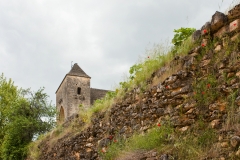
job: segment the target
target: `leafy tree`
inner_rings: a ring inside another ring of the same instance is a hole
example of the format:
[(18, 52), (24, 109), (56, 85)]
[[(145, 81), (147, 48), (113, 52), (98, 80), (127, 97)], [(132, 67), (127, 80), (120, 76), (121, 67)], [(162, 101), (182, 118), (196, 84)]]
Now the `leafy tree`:
[(196, 29), (194, 28), (185, 28), (181, 27), (180, 29), (174, 29), (175, 34), (173, 40), (172, 38), (172, 43), (176, 46), (180, 46), (184, 40), (185, 41), (189, 36), (191, 36), (194, 31), (196, 31)]
[(33, 92), (28, 89), (26, 90), (17, 88), (11, 79), (7, 81), (2, 74), (0, 77), (0, 159), (7, 160), (20, 160), (25, 158), (27, 154), (27, 147), (34, 137), (38, 135), (46, 132), (50, 130), (55, 124), (55, 107), (48, 103), (47, 98), (48, 98), (47, 94), (43, 92), (44, 88), (39, 89), (37, 92)]
[(173, 49), (172, 47), (172, 52), (173, 56), (175, 56), (177, 52), (178, 49), (187, 38), (191, 36), (194, 31), (196, 31), (196, 29), (194, 28), (185, 28), (181, 27), (180, 29), (176, 29), (174, 30), (175, 34), (173, 40), (172, 38), (172, 42), (174, 45)]

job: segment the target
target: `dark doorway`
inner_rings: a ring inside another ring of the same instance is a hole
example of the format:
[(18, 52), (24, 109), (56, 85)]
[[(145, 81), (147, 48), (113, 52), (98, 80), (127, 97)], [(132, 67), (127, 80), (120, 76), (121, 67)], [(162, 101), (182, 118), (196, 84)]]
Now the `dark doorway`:
[(59, 119), (60, 122), (64, 122), (65, 118), (64, 114), (64, 110), (62, 106), (61, 106), (60, 110)]

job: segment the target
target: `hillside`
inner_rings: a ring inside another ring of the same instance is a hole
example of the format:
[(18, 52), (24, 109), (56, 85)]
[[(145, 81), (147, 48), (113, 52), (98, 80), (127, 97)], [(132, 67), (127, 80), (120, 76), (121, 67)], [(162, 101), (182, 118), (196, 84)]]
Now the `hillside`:
[(223, 160), (234, 159), (240, 159), (240, 67), (240, 4), (229, 11), (227, 15), (217, 12), (212, 16), (211, 22), (207, 22), (200, 30), (195, 31), (191, 38), (187, 40), (178, 48), (177, 52), (167, 51), (167, 53), (161, 52), (159, 48), (152, 50), (152, 54), (142, 63), (141, 70), (136, 69), (139, 65), (135, 66), (136, 72), (134, 76), (128, 81), (121, 83), (121, 88), (116, 91), (116, 94), (109, 94), (104, 100), (96, 102), (94, 106), (87, 111), (83, 110), (73, 119), (69, 120), (32, 144), (31, 143), (29, 159), (52, 160), (86, 160), (115, 159), (120, 160), (135, 159), (150, 160), (159, 159), (164, 160), (177, 159), (181, 160), (188, 159), (196, 160), (203, 159), (218, 159)]

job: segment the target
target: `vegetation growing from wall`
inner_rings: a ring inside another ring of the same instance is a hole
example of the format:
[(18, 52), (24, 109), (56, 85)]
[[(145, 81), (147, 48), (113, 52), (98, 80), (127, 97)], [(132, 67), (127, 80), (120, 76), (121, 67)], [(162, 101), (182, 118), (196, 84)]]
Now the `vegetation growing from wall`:
[[(81, 110), (79, 119), (84, 122), (85, 130), (81, 127), (75, 132), (81, 132), (77, 138), (69, 136), (65, 133), (60, 136), (56, 133), (63, 132), (61, 126), (56, 130), (55, 135), (62, 139), (63, 135), (66, 134), (64, 145), (69, 142), (82, 142), (81, 136), (89, 134), (90, 136), (84, 139), (86, 142), (82, 151), (80, 148), (77, 153), (89, 154), (84, 150), (88, 150), (93, 154), (99, 155), (104, 159), (110, 159), (121, 158), (130, 153), (139, 152), (147, 152), (154, 149), (158, 155), (167, 155), (171, 159), (227, 159), (236, 159), (240, 157), (240, 144), (239, 129), (240, 125), (239, 112), (240, 101), (239, 88), (240, 71), (239, 70), (239, 60), (236, 58), (239, 53), (239, 34), (237, 39), (231, 40), (228, 36), (232, 37), (236, 32), (229, 34), (224, 34), (228, 39), (224, 40), (205, 33), (207, 29), (202, 29), (201, 38), (193, 43), (190, 38), (185, 39), (177, 48), (171, 47), (165, 47), (158, 45), (148, 52), (142, 61), (132, 66), (129, 71), (130, 75), (126, 81), (120, 83), (120, 87), (115, 92), (107, 94), (105, 98), (99, 100), (88, 110)], [(157, 71), (167, 66), (171, 74), (164, 78), (163, 82), (159, 80), (154, 87), (152, 84), (152, 79)], [(182, 68), (177, 72), (171, 73), (173, 59), (180, 59)], [(53, 155), (56, 151), (55, 147), (51, 151), (49, 155)], [(162, 123), (157, 124), (153, 127), (157, 121)], [(44, 141), (44, 140), (34, 145), (35, 146)], [(70, 144), (68, 150), (73, 147)], [(47, 140), (51, 139), (50, 135)]]

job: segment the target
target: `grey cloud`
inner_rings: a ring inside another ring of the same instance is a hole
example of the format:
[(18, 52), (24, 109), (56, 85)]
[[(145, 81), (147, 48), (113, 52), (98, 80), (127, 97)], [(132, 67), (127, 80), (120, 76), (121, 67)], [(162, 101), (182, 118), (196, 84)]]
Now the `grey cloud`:
[(4, 73), (6, 77), (14, 79), (16, 85), (25, 88), (31, 87), (34, 91), (45, 85), (46, 91), (50, 96), (50, 98), (55, 104), (55, 92), (67, 72), (69, 72), (71, 65), (71, 61), (78, 63), (83, 70), (92, 77), (91, 86), (97, 88), (109, 89), (123, 79), (123, 73), (128, 73), (128, 68), (138, 61), (139, 56), (145, 56), (145, 50), (154, 44), (163, 42), (167, 39), (170, 40), (173, 36), (173, 30), (182, 27), (191, 27), (200, 28), (215, 12), (221, 5), (221, 11), (226, 10), (231, 3), (224, 0), (201, 0), (183, 0), (179, 1), (173, 0), (150, 0), (146, 1), (132, 0), (104, 0), (100, 1), (86, 0), (73, 0), (69, 1), (61, 0), (43, 0), (39, 1), (25, 0), (20, 1), (16, 0), (0, 1), (0, 71)]

